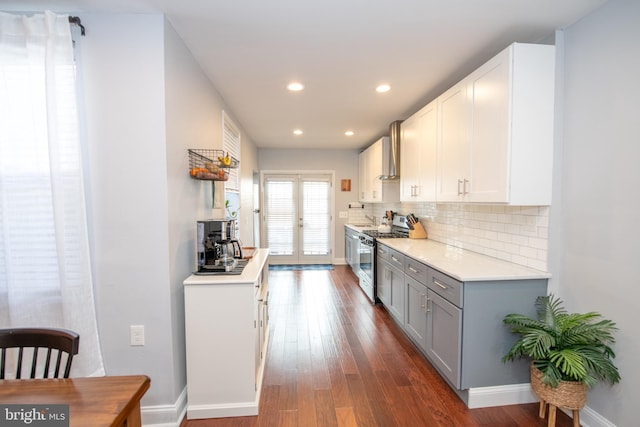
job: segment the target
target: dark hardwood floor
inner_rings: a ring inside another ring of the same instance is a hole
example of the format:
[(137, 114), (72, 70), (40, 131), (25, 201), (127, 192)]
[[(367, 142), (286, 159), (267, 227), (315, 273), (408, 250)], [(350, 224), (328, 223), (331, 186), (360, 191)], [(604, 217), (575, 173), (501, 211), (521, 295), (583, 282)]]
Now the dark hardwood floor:
[[(546, 420), (538, 418), (538, 404), (516, 405), (469, 410), (392, 320), (384, 308), (371, 305), (357, 285), (357, 279), (347, 266), (337, 266), (332, 271), (271, 271), (269, 276), (270, 298), (270, 339), (261, 399), (259, 416), (183, 421), (180, 427), (335, 426), (341, 427), (360, 426), (400, 427), (417, 426), (503, 427), (522, 426), (547, 426)], [(572, 419), (558, 410), (556, 427), (572, 427)]]

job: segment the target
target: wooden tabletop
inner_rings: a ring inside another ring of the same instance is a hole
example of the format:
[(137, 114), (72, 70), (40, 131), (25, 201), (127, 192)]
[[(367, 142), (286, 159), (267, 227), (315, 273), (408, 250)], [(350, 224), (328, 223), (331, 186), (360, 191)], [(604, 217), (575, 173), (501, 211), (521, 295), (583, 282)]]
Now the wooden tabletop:
[(140, 425), (140, 400), (150, 386), (150, 379), (144, 375), (114, 376), (73, 378), (65, 379), (44, 379), (0, 380), (0, 404), (69, 404), (69, 412), (70, 426), (84, 427), (89, 426), (123, 426), (127, 420), (129, 425)]

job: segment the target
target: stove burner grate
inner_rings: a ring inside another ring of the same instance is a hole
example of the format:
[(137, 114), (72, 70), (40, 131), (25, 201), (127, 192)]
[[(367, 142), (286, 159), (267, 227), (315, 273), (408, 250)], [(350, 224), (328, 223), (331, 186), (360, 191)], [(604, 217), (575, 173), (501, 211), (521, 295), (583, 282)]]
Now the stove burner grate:
[(404, 233), (400, 232), (380, 232), (376, 230), (365, 230), (362, 232), (368, 236), (375, 238), (404, 238), (408, 237), (408, 235)]

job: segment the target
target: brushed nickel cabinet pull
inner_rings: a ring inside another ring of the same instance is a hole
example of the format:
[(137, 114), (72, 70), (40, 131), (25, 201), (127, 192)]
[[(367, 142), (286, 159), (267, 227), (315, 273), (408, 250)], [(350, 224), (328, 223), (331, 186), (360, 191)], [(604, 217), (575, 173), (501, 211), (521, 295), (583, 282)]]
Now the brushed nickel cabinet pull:
[(445, 290), (449, 288), (448, 287), (437, 280), (435, 279), (433, 279), (433, 283), (440, 287), (441, 288)]

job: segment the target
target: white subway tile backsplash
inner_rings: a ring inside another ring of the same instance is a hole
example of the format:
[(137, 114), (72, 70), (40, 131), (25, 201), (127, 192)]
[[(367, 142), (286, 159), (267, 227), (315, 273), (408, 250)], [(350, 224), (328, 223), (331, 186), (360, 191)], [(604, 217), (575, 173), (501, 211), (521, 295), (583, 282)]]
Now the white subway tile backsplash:
[[(543, 271), (547, 271), (549, 207), (543, 206), (521, 206), (456, 204), (418, 203), (398, 203), (393, 205), (385, 204), (375, 204), (365, 205), (364, 213), (380, 217), (389, 209), (402, 214), (413, 213), (418, 216), (430, 239)], [(353, 210), (349, 209), (350, 220)]]

